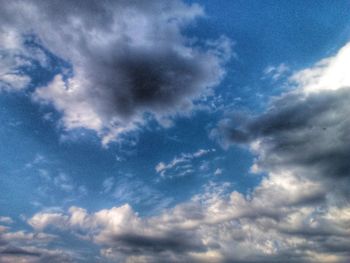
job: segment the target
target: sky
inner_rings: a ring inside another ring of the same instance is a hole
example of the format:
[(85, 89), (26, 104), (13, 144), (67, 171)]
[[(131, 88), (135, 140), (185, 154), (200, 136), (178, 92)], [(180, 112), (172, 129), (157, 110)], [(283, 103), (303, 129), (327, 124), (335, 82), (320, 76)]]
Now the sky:
[(150, 262), (238, 263), (269, 262), (350, 262), (350, 119), (350, 32), (349, 1), (320, 1), (186, 0), (152, 1), (122, 0), (0, 0), (0, 262), (46, 263), (65, 262), (137, 263)]

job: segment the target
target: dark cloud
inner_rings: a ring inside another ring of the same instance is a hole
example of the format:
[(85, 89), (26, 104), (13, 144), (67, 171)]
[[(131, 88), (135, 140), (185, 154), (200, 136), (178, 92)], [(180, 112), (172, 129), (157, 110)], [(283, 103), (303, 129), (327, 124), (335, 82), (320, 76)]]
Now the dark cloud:
[(80, 259), (73, 253), (68, 250), (50, 247), (56, 236), (39, 232), (12, 231), (8, 228), (2, 230), (0, 225), (0, 262), (3, 263), (22, 262), (29, 263), (47, 263), (45, 262), (59, 263), (78, 262)]
[(167, 251), (174, 253), (184, 253), (190, 251), (206, 251), (205, 246), (198, 240), (188, 232), (174, 231), (173, 231), (161, 237), (130, 234), (119, 235), (115, 237), (114, 242), (113, 242), (116, 249), (124, 254), (133, 255), (141, 254), (141, 255), (166, 252)]
[[(62, 122), (66, 129), (85, 128), (96, 130), (101, 136), (112, 140), (119, 134), (145, 123), (144, 114), (149, 113), (162, 123), (162, 119), (168, 119), (175, 115), (187, 113), (193, 109), (193, 101), (201, 96), (207, 96), (213, 87), (219, 83), (224, 74), (223, 64), (230, 56), (230, 41), (224, 37), (216, 41), (194, 41), (182, 33), (184, 27), (203, 14), (202, 8), (197, 5), (188, 5), (179, 0), (165, 1), (130, 1), (49, 1), (19, 1), (2, 1), (1, 17), (9, 17), (1, 27), (0, 33), (22, 36), (29, 33), (34, 34), (43, 46), (72, 65), (73, 76), (66, 76), (62, 73), (49, 86), (38, 89), (34, 94), (35, 100), (51, 104), (63, 114)], [(22, 53), (26, 53), (26, 47), (22, 46)], [(61, 79), (69, 78), (66, 82)]]
[(101, 63), (90, 74), (93, 78), (100, 79), (99, 83), (104, 90), (101, 100), (105, 103), (101, 107), (104, 113), (111, 116), (120, 116), (126, 118), (130, 118), (139, 111), (145, 111), (157, 113), (162, 113), (174, 110), (180, 110), (180, 106), (190, 105), (192, 98), (198, 96), (201, 92), (205, 92), (205, 88), (214, 84), (213, 82), (220, 73), (211, 70), (213, 65), (209, 64), (212, 57), (207, 54), (197, 54), (196, 57), (189, 57), (174, 50), (165, 47), (157, 50), (152, 49), (137, 49), (129, 48), (122, 54), (113, 54), (114, 58), (109, 62), (95, 60), (94, 64)]
[(313, 178), (326, 178), (335, 181), (349, 179), (350, 173), (350, 134), (350, 121), (348, 117), (350, 112), (349, 102), (350, 98), (350, 88), (344, 88), (334, 91), (325, 91), (306, 95), (298, 93), (287, 94), (273, 101), (267, 111), (261, 115), (248, 118), (240, 123), (234, 123), (230, 120), (223, 121), (218, 128), (223, 133), (227, 143), (259, 143), (257, 164), (264, 170), (292, 169), (297, 171), (301, 174)]
[[(40, 244), (38, 247), (34, 246), (35, 240), (24, 242), (18, 241), (14, 241), (18, 245), (12, 245), (10, 240), (4, 247), (3, 244), (0, 244), (0, 261), (5, 263), (9, 262), (20, 262), (43, 263), (49, 262), (56, 263), (65, 263), (78, 262), (77, 258), (72, 254), (63, 250), (53, 249), (52, 250), (44, 248), (45, 244)], [(21, 245), (17, 242), (22, 243)]]
[(36, 257), (40, 257), (41, 255), (40, 253), (36, 252), (27, 251), (27, 250), (15, 247), (8, 247), (0, 251), (0, 254), (6, 255), (19, 256), (27, 256)]

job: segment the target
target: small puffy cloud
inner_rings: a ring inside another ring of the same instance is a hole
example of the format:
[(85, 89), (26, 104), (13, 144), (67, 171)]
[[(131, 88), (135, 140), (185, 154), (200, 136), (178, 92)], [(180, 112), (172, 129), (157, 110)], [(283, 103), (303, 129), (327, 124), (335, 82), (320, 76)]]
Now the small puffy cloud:
[(221, 168), (217, 168), (214, 173), (215, 176), (220, 176), (223, 172)]

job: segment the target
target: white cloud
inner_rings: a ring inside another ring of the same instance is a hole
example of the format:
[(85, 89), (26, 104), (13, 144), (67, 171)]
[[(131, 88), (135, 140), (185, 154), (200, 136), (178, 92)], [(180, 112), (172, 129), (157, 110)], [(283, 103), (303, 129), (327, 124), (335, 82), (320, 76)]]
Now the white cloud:
[(0, 223), (7, 224), (12, 224), (13, 222), (12, 218), (5, 216), (0, 216)]
[(222, 169), (218, 168), (217, 168), (214, 173), (215, 176), (220, 176), (222, 173), (223, 172)]
[(264, 72), (264, 78), (268, 77), (273, 78), (271, 79), (275, 81), (279, 80), (287, 74), (290, 70), (290, 69), (286, 64), (282, 63), (277, 66), (269, 66), (265, 68), (263, 74)]
[(44, 233), (39, 231), (35, 232), (19, 231), (11, 231), (10, 228), (2, 228), (0, 225), (0, 263), (7, 263), (19, 262), (28, 263), (43, 263), (50, 262), (54, 263), (71, 262), (75, 262), (79, 257), (78, 255), (68, 249), (54, 249), (50, 248), (50, 245), (54, 244), (58, 237), (56, 235)]
[[(141, 262), (144, 258), (152, 262), (160, 262), (166, 258), (171, 262), (187, 261), (192, 262), (271, 262), (275, 261), (286, 262), (320, 262), (321, 255), (325, 258), (334, 260), (323, 262), (345, 262), (350, 256), (347, 249), (350, 232), (348, 228), (350, 221), (350, 205), (334, 205), (333, 193), (326, 192), (325, 185), (301, 178), (289, 173), (283, 174), (271, 174), (247, 197), (235, 191), (226, 196), (223, 186), (208, 187), (206, 191), (187, 202), (180, 204), (169, 210), (163, 211), (160, 215), (142, 218), (128, 205), (106, 209), (93, 213), (88, 213), (85, 209), (73, 207), (65, 214), (54, 215), (38, 214), (29, 220), (30, 224), (40, 230), (46, 227), (54, 227), (57, 221), (66, 223), (58, 226), (77, 233), (84, 239), (89, 239), (96, 244), (102, 246), (101, 254), (109, 258), (120, 259), (124, 262)], [(33, 224), (39, 218), (56, 218), (52, 220), (39, 220), (42, 224)], [(317, 238), (320, 234), (323, 238)]]
[(63, 215), (59, 213), (48, 213), (42, 212), (44, 213), (39, 213), (32, 217), (28, 222), (33, 228), (38, 229), (43, 229), (47, 226), (52, 224), (53, 226), (60, 228), (65, 226), (68, 219), (68, 217)]
[(291, 81), (296, 83), (301, 90), (306, 93), (310, 93), (331, 90), (335, 90), (346, 87), (350, 87), (350, 77), (349, 73), (350, 63), (350, 43), (341, 48), (336, 55), (330, 57), (322, 60), (312, 67), (297, 72), (291, 77)]
[(178, 156), (176, 156), (168, 163), (161, 162), (156, 165), (155, 169), (158, 174), (163, 178), (179, 177), (184, 176), (190, 174), (194, 172), (193, 161), (197, 159), (199, 159), (210, 153), (215, 152), (215, 149), (199, 149), (199, 150), (193, 153), (183, 153)]
[(18, 91), (23, 89), (28, 86), (31, 80), (30, 77), (22, 73), (19, 69), (19, 67), (23, 66), (30, 62), (26, 59), (21, 57), (19, 51), (15, 52), (13, 51), (10, 53), (3, 50), (0, 43), (0, 90), (13, 91)]

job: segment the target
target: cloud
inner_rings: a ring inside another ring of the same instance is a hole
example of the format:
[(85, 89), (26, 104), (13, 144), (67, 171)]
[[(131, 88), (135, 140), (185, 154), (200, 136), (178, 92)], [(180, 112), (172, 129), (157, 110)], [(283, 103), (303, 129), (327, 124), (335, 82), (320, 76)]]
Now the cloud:
[(273, 81), (277, 81), (279, 80), (283, 77), (289, 72), (290, 72), (290, 69), (286, 64), (282, 63), (277, 66), (269, 66), (264, 69), (264, 78), (270, 77)]
[(215, 176), (219, 176), (222, 175), (223, 171), (221, 168), (217, 168), (214, 173)]
[[(59, 200), (61, 204), (68, 203), (84, 198), (88, 194), (88, 190), (86, 186), (82, 184), (77, 183), (71, 175), (67, 173), (60, 167), (56, 167), (55, 160), (52, 160), (40, 154), (36, 154), (31, 161), (27, 162), (24, 166), (25, 170), (29, 170), (36, 175), (35, 180), (37, 180), (38, 184), (35, 192), (33, 193), (31, 203), (37, 206), (57, 206), (57, 201)], [(61, 196), (57, 199), (57, 195)], [(52, 194), (54, 191), (55, 195)]]
[(57, 239), (57, 236), (40, 232), (30, 233), (32, 232), (19, 231), (11, 232), (8, 228), (1, 230), (0, 226), (0, 262), (4, 263), (19, 262), (29, 263), (60, 262), (76, 262), (77, 256), (73, 253), (68, 250), (47, 248)]
[[(347, 137), (349, 124), (347, 120), (349, 93), (349, 88), (340, 87), (321, 91), (307, 92), (302, 88), (280, 96), (272, 101), (269, 108), (263, 114), (240, 119), (239, 125), (234, 126), (231, 119), (226, 120), (219, 125), (217, 132), (224, 132), (226, 143), (248, 144), (257, 157), (252, 169), (254, 172), (264, 171), (268, 174), (250, 194), (244, 195), (237, 192), (228, 193), (224, 185), (208, 185), (203, 193), (170, 209), (164, 210), (158, 215), (147, 217), (140, 217), (128, 204), (92, 213), (88, 213), (84, 208), (73, 207), (66, 213), (52, 213), (42, 212), (33, 216), (28, 223), (36, 229), (42, 231), (56, 226), (62, 231), (66, 230), (101, 247), (101, 255), (112, 261), (131, 262), (322, 262), (347, 262), (350, 258), (349, 228), (350, 220), (349, 191), (347, 187), (349, 182)], [(202, 150), (192, 154), (183, 154), (168, 163), (159, 164), (156, 169), (159, 173), (187, 163), (208, 153)]]
[(23, 249), (24, 248), (10, 247), (0, 252), (0, 256), (1, 262), (6, 263), (18, 262), (29, 263), (43, 263), (47, 262), (58, 263), (69, 263), (76, 262), (76, 259), (73, 258), (72, 255), (61, 250), (52, 250), (40, 248), (35, 248), (31, 247)]
[(42, 229), (51, 224), (54, 225), (59, 228), (64, 226), (65, 222), (67, 221), (67, 217), (61, 217), (63, 216), (59, 213), (38, 213), (30, 219), (30, 225), (36, 229)]
[(165, 208), (169, 206), (174, 200), (170, 197), (166, 197), (164, 193), (158, 189), (155, 188), (151, 185), (142, 180), (139, 179), (132, 175), (128, 175), (124, 178), (116, 178), (113, 190), (110, 191), (111, 198), (120, 204), (127, 203), (135, 205), (141, 205), (146, 208), (147, 212), (152, 214), (156, 213)]
[[(128, 262), (190, 262), (346, 262), (350, 258), (348, 241), (350, 237), (348, 226), (350, 222), (350, 204), (334, 205), (334, 200), (322, 183), (298, 177), (290, 173), (283, 174), (271, 174), (249, 195), (245, 196), (237, 192), (228, 193), (225, 186), (212, 184), (207, 186), (202, 194), (195, 196), (189, 201), (178, 205), (155, 216), (142, 218), (128, 205), (119, 206), (90, 213), (80, 207), (71, 207), (67, 213), (54, 214), (65, 224), (57, 226), (62, 230), (71, 231), (85, 240), (87, 239), (101, 247), (101, 255), (113, 261)], [(28, 223), (38, 230), (55, 227), (57, 223), (45, 219), (51, 216), (44, 213), (38, 213)], [(38, 218), (43, 218), (38, 226)]]
[(341, 48), (335, 56), (329, 57), (322, 60), (317, 63), (313, 67), (305, 69), (296, 73), (291, 77), (291, 81), (295, 82), (299, 88), (305, 93), (313, 93), (322, 91), (333, 90), (337, 90), (344, 87), (350, 87), (350, 78), (348, 73), (350, 54), (350, 43)]
[(206, 155), (212, 152), (215, 152), (215, 149), (199, 149), (199, 150), (193, 153), (183, 153), (178, 156), (176, 156), (168, 163), (161, 162), (156, 165), (155, 169), (158, 174), (163, 178), (181, 177), (190, 174), (194, 172), (194, 161), (201, 158)]
[(7, 224), (12, 224), (14, 221), (13, 222), (12, 218), (5, 216), (0, 216), (0, 223)]
[(115, 183), (115, 179), (113, 177), (109, 177), (107, 178), (103, 181), (102, 186), (103, 188), (102, 193), (110, 193), (110, 192), (112, 189)]
[(350, 178), (349, 151), (350, 147), (348, 135), (350, 131), (349, 113), (350, 89), (347, 85), (347, 66), (344, 62), (348, 57), (350, 46), (346, 45), (334, 56), (322, 61), (312, 68), (303, 70), (294, 74), (292, 80), (297, 82), (298, 88), (272, 100), (268, 109), (262, 114), (255, 116), (249, 116), (236, 121), (231, 118), (227, 118), (221, 122), (213, 133), (215, 135), (221, 135), (220, 140), (224, 145), (235, 144), (247, 144), (257, 157), (253, 167), (253, 171), (270, 171), (278, 173), (287, 170), (304, 177), (314, 180), (323, 180), (330, 190), (335, 190), (348, 196), (349, 192), (345, 187), (349, 182)]
[[(56, 194), (61, 194), (63, 197), (59, 200), (65, 203), (75, 201), (86, 196), (88, 192), (87, 186), (77, 184), (72, 178), (72, 177), (65, 173), (60, 171), (55, 171), (54, 169), (48, 170), (49, 169), (38, 168), (37, 171), (40, 179), (40, 183), (34, 196), (36, 200), (40, 203), (44, 200), (53, 204), (54, 205), (57, 201), (53, 195), (52, 197), (52, 191), (56, 191)], [(48, 205), (48, 203), (45, 204)]]
[(8, 52), (4, 52), (0, 45), (0, 61), (1, 59), (0, 68), (0, 91), (4, 90), (8, 91), (13, 90), (19, 91), (27, 87), (31, 80), (28, 76), (23, 74), (18, 68), (26, 64), (26, 60), (15, 54), (8, 54)]
[[(349, 172), (348, 117), (350, 93), (347, 83), (346, 64), (349, 45), (335, 55), (311, 68), (297, 73), (290, 79), (298, 85), (297, 89), (273, 99), (268, 109), (260, 115), (241, 117), (234, 123), (231, 117), (221, 122), (213, 135), (221, 137), (221, 142), (228, 146), (234, 144), (247, 145), (257, 157), (251, 169), (256, 172), (264, 171), (266, 175), (258, 186), (246, 195), (234, 191), (229, 193), (226, 185), (209, 184), (202, 194), (153, 216), (142, 217), (128, 204), (92, 212), (80, 207), (73, 206), (67, 212), (37, 212), (27, 222), (38, 233), (54, 231), (63, 235), (72, 234), (99, 247), (101, 255), (112, 262), (328, 262), (350, 262), (350, 235)], [(161, 11), (159, 2), (154, 1), (149, 5), (120, 1), (113, 11), (105, 8), (105, 2), (90, 2), (95, 8), (106, 15), (94, 16), (85, 5), (81, 9), (68, 8), (65, 2), (52, 2), (55, 12), (43, 2), (15, 2), (15, 5), (29, 5), (26, 11), (46, 10), (32, 19), (50, 16), (53, 22), (60, 22), (56, 34), (52, 34), (50, 21), (42, 20), (46, 30), (37, 30), (46, 45), (63, 58), (70, 57), (75, 68), (75, 76), (66, 80), (58, 75), (52, 83), (36, 92), (37, 99), (52, 102), (63, 114), (63, 122), (67, 128), (85, 127), (98, 131), (107, 141), (126, 129), (131, 129), (145, 120), (138, 113), (146, 109), (160, 118), (172, 111), (154, 98), (152, 93), (145, 97), (142, 90), (134, 90), (135, 83), (127, 83), (125, 93), (130, 98), (121, 112), (117, 106), (115, 111), (110, 111), (110, 105), (120, 93), (108, 89), (106, 84), (115, 81), (108, 72), (110, 65), (118, 69), (123, 53), (108, 57), (112, 46), (125, 43), (112, 35), (123, 27), (127, 41), (125, 52), (132, 49), (131, 66), (121, 73), (126, 79), (140, 62), (141, 76), (151, 76), (150, 83), (164, 83), (163, 74), (154, 79), (153, 71), (143, 74), (145, 65), (154, 65), (153, 61), (132, 61), (140, 46), (134, 46), (136, 36), (142, 48), (141, 54), (145, 54), (148, 42), (159, 49), (151, 52), (161, 63), (164, 56), (163, 44), (174, 40), (170, 54), (176, 53), (174, 62), (182, 61), (184, 54), (194, 58), (210, 56), (217, 58), (217, 54), (183, 45), (184, 36), (180, 34), (180, 26), (200, 13), (197, 6), (188, 7), (180, 2), (173, 2), (169, 12)], [(9, 248), (9, 242), (31, 240), (25, 232), (7, 234), (8, 227), (0, 227), (0, 259), (5, 262), (25, 257), (42, 256), (46, 250), (22, 245), (18, 250)], [(182, 154), (168, 163), (161, 163), (155, 168), (158, 173), (186, 164), (205, 155), (204, 150), (191, 154)], [(161, 32), (173, 32), (164, 41), (151, 31), (159, 24)], [(13, 4), (4, 4), (7, 25), (17, 18), (6, 15)], [(110, 116), (117, 116), (116, 122), (129, 123), (129, 127), (110, 124)], [(62, 39), (73, 46), (72, 50), (63, 50), (60, 46)], [(173, 98), (179, 106), (186, 98), (176, 94)], [(106, 76), (94, 67), (101, 68), (102, 61), (106, 63)], [(126, 16), (136, 20), (137, 27), (123, 20)], [(196, 89), (186, 93), (192, 100), (200, 90)], [(49, 29), (52, 39), (45, 38), (45, 33)], [(102, 82), (96, 89), (89, 84)], [(86, 35), (92, 36), (93, 42), (86, 41)], [(157, 10), (160, 16), (149, 16)], [(75, 48), (77, 43), (81, 43), (81, 50)], [(138, 28), (143, 34), (133, 34)], [(112, 12), (120, 12), (116, 19)], [(175, 102), (166, 98), (170, 106)], [(154, 45), (155, 39), (160, 41), (159, 45)], [(160, 114), (160, 109), (164, 109), (166, 114)], [(73, 24), (74, 34), (69, 30)], [(14, 253), (18, 257), (9, 259)], [(171, 64), (176, 73), (178, 68)], [(31, 262), (41, 262), (36, 259)]]
[[(216, 41), (197, 42), (181, 33), (185, 26), (204, 14), (202, 8), (195, 4), (189, 5), (177, 0), (165, 2), (154, 0), (147, 5), (137, 1), (90, 1), (81, 5), (77, 2), (65, 1), (51, 1), (49, 5), (43, 1), (3, 1), (2, 5), (0, 33), (13, 35), (19, 38), (27, 33), (35, 34), (43, 46), (72, 65), (73, 75), (58, 73), (49, 84), (36, 89), (32, 96), (35, 101), (52, 105), (62, 114), (61, 123), (65, 129), (85, 128), (97, 131), (105, 144), (126, 132), (134, 130), (147, 123), (147, 113), (163, 124), (168, 124), (172, 117), (181, 114), (188, 114), (194, 107), (193, 101), (210, 94), (213, 87), (219, 83), (224, 75), (223, 63), (231, 56), (231, 45), (229, 40), (223, 37)], [(26, 53), (26, 47), (21, 44), (22, 53)]]

